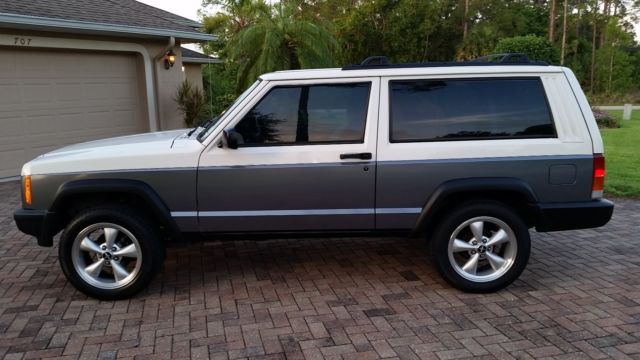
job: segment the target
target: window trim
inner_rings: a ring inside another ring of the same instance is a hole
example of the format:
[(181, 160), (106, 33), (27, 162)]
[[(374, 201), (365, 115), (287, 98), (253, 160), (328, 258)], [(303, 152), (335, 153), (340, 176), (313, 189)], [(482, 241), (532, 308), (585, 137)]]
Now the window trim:
[[(505, 140), (524, 139), (543, 139), (558, 138), (558, 134), (552, 109), (551, 108), (546, 89), (540, 76), (492, 76), (490, 77), (476, 77), (432, 78), (388, 79), (388, 86), (388, 139), (389, 143), (423, 143), (440, 142), (463, 141)], [(536, 80), (541, 87), (545, 103), (551, 122), (553, 134), (547, 135), (500, 136), (472, 137), (444, 138), (438, 139), (425, 139), (395, 140), (392, 138), (393, 130), (393, 119), (392, 84), (399, 82), (422, 81), (485, 81), (487, 80)]]
[(364, 144), (366, 139), (366, 132), (368, 121), (369, 110), (371, 103), (371, 92), (373, 85), (373, 81), (369, 80), (367, 81), (345, 82), (317, 83), (307, 84), (276, 85), (270, 88), (242, 117), (233, 127), (234, 128), (255, 108), (273, 91), (276, 89), (285, 88), (297, 88), (319, 86), (332, 86), (355, 85), (368, 85), (367, 99), (364, 114), (364, 124), (361, 135), (361, 140), (325, 141), (292, 142), (282, 143), (243, 144), (239, 144), (237, 148), (251, 148), (264, 147), (287, 146), (327, 145), (361, 144)]

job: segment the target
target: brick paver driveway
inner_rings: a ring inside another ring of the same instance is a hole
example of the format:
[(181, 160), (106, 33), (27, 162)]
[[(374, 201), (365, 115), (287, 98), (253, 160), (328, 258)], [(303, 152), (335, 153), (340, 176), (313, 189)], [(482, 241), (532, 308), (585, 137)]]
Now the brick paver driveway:
[(242, 357), (293, 358), (474, 358), (640, 358), (640, 206), (639, 201), (619, 200), (613, 221), (603, 229), (533, 235), (533, 250), (527, 271), (506, 291), (485, 295), (464, 294), (447, 286), (433, 270), (419, 242), (402, 239), (335, 239), (210, 242), (171, 246), (163, 271), (146, 292), (128, 301), (100, 302), (83, 296), (67, 283), (57, 264), (57, 248), (38, 248), (33, 239), (18, 232), (10, 215), (18, 205), (19, 184), (15, 182), (0, 185), (0, 355), (10, 358), (62, 357), (67, 358), (113, 358), (117, 357), (160, 358), (238, 358)]

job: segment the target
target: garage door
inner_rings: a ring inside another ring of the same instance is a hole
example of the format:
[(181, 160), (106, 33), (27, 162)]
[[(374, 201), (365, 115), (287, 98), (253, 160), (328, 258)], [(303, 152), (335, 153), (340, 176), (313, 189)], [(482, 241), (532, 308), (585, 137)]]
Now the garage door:
[(142, 64), (135, 54), (95, 52), (57, 52), (0, 48), (0, 178), (19, 175), (22, 164), (41, 154), (66, 145), (102, 138), (148, 131), (148, 122), (146, 118)]

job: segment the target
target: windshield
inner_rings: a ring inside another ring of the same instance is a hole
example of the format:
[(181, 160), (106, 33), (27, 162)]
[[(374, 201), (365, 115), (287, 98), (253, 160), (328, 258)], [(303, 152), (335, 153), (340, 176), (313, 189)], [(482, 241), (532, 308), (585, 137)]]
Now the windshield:
[(220, 120), (224, 119), (224, 115), (230, 113), (256, 88), (261, 81), (259, 78), (256, 82), (255, 82), (247, 89), (226, 109), (219, 114), (202, 125), (203, 129), (199, 133), (197, 137), (198, 140), (201, 141), (210, 135), (216, 127), (221, 121)]

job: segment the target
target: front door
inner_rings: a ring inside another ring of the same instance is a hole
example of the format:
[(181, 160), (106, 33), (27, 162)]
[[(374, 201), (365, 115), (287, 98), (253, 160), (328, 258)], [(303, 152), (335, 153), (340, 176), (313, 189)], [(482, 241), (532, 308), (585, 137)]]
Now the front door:
[(354, 79), (269, 82), (235, 114), (231, 114), (219, 128), (234, 129), (240, 140), (239, 148), (219, 147), (222, 135), (220, 131), (201, 156), (198, 174), (198, 217), (202, 231), (225, 232), (310, 231), (341, 230), (370, 230), (374, 228), (375, 173), (379, 78), (358, 78)]

